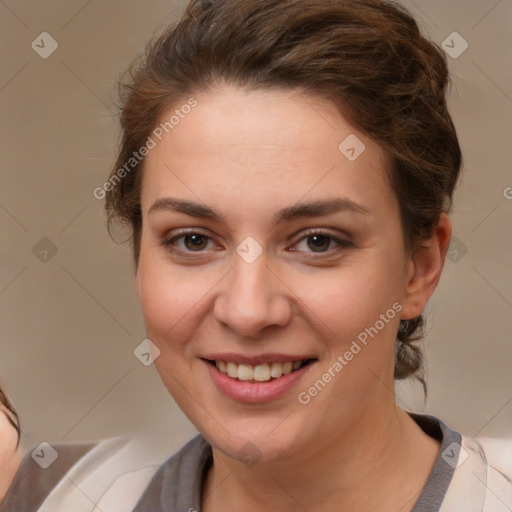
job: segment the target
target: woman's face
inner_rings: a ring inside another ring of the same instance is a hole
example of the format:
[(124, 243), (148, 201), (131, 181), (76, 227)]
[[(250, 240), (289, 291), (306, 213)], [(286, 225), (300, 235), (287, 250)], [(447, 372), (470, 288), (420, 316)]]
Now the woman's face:
[[(398, 202), (386, 175), (384, 154), (380, 147), (347, 123), (331, 104), (291, 91), (246, 92), (227, 86), (194, 96), (198, 103), (146, 156), (141, 198), (143, 225), (139, 265), (135, 281), (149, 337), (161, 352), (155, 363), (163, 382), (182, 410), (210, 443), (230, 457), (242, 459), (284, 460), (316, 450), (386, 415), (395, 406), (393, 391), (393, 350), (400, 319), (415, 317), (423, 307), (407, 295), (414, 267), (405, 255)], [(308, 361), (305, 365), (287, 374), (293, 361)], [(162, 121), (170, 119), (179, 104), (163, 114)]]

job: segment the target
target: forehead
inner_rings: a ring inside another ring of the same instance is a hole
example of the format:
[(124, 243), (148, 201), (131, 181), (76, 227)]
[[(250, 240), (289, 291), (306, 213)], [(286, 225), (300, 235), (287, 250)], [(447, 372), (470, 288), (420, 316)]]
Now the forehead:
[(180, 102), (166, 110), (160, 118), (162, 125), (175, 114), (173, 126), (166, 131), (146, 157), (141, 198), (143, 210), (147, 211), (153, 201), (165, 195), (215, 201), (220, 208), (242, 203), (259, 211), (298, 201), (303, 197), (310, 199), (345, 196), (358, 201), (384, 206), (395, 199), (387, 178), (385, 154), (380, 146), (349, 124), (330, 102), (290, 90), (270, 90), (248, 91), (232, 86), (223, 86), (195, 95), (196, 107), (180, 111)]

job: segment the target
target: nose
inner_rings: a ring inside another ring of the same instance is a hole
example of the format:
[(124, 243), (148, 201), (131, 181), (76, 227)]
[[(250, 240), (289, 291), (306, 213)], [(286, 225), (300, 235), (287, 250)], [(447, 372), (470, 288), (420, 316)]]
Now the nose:
[(227, 326), (240, 335), (246, 337), (258, 337), (265, 328), (272, 326), (284, 326), (290, 321), (292, 310), (290, 292), (276, 272), (269, 268), (264, 253), (255, 262), (248, 263), (236, 255), (234, 267), (223, 282), (222, 287), (216, 298), (214, 309), (214, 315), (217, 320)]

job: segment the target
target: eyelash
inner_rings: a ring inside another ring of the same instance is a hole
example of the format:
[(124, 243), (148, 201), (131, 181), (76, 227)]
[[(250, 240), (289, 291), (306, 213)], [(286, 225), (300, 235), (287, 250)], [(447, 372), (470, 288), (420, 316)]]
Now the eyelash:
[[(316, 229), (312, 229), (305, 232), (303, 235), (294, 245), (296, 245), (302, 241), (315, 236), (321, 236), (327, 238), (331, 242), (337, 243), (339, 247), (336, 249), (330, 249), (326, 251), (315, 252), (313, 251), (302, 251), (294, 249), (291, 252), (299, 252), (316, 255), (331, 255), (339, 250), (343, 248), (349, 248), (354, 246), (353, 243), (339, 238), (327, 232)], [(172, 250), (190, 255), (197, 254), (202, 254), (205, 250), (197, 251), (191, 251), (175, 248), (174, 243), (178, 240), (191, 235), (198, 235), (212, 241), (211, 237), (197, 230), (190, 229), (192, 230), (184, 230), (170, 238), (163, 241), (162, 245)], [(322, 256), (313, 256), (316, 258)]]

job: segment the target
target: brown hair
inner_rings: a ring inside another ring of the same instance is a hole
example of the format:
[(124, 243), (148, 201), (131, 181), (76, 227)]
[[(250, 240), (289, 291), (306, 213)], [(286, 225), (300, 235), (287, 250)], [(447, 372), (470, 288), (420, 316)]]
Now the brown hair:
[(18, 435), (18, 445), (20, 440), (20, 432), (21, 432), (18, 414), (17, 413), (13, 405), (2, 389), (0, 387), (0, 410), (2, 410), (11, 424), (15, 429)]
[[(246, 89), (269, 88), (294, 88), (329, 101), (356, 127), (379, 144), (384, 150), (390, 163), (388, 173), (400, 205), (406, 251), (411, 252), (432, 232), (442, 212), (449, 212), (462, 160), (456, 132), (447, 108), (445, 94), (449, 79), (446, 57), (439, 47), (422, 36), (415, 21), (406, 9), (394, 2), (381, 0), (193, 0), (180, 20), (151, 42), (143, 55), (133, 63), (125, 80), (120, 82), (122, 141), (116, 164), (112, 170), (106, 196), (109, 229), (115, 220), (129, 224), (134, 258), (137, 266), (142, 225), (140, 194), (143, 160), (133, 161), (132, 156), (145, 145), (165, 109), (222, 80)], [(402, 320), (397, 335), (395, 378), (402, 379), (414, 374), (424, 385), (421, 349), (413, 343), (421, 338), (424, 319), (420, 316), (411, 320)], [(119, 171), (124, 166), (121, 180)], [(128, 160), (132, 168), (127, 170)]]

